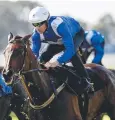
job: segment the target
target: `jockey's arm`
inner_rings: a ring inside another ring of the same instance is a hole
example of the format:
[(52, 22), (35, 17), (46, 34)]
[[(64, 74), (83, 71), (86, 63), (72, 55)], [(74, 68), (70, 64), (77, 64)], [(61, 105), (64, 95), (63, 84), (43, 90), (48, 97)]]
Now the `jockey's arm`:
[(69, 28), (64, 24), (66, 23), (61, 23), (57, 29), (57, 31), (62, 38), (62, 41), (65, 47), (64, 55), (63, 53), (62, 56), (58, 58), (58, 62), (61, 64), (62, 63), (64, 63), (71, 59), (72, 57), (75, 53), (74, 43), (73, 40), (72, 36), (69, 31)]
[(93, 46), (95, 50), (95, 56), (93, 60), (92, 59), (92, 63), (97, 63), (98, 64), (102, 59), (104, 54), (104, 50), (101, 46), (100, 44), (95, 44), (97, 45), (93, 45)]
[(32, 36), (32, 50), (35, 56), (38, 58), (39, 55), (39, 51), (41, 46), (40, 35), (36, 32), (34, 32)]

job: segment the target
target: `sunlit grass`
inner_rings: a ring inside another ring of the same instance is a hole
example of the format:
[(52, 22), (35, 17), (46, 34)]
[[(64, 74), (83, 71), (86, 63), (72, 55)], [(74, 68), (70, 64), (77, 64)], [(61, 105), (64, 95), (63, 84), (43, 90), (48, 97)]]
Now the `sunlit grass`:
[(9, 115), (14, 119), (12, 120), (19, 120), (13, 112)]
[(103, 116), (101, 120), (111, 120), (111, 118), (105, 113), (101, 116)]
[[(111, 120), (109, 116), (107, 114), (103, 113), (102, 116), (101, 120)], [(9, 115), (14, 119), (12, 120), (19, 120), (13, 112)]]

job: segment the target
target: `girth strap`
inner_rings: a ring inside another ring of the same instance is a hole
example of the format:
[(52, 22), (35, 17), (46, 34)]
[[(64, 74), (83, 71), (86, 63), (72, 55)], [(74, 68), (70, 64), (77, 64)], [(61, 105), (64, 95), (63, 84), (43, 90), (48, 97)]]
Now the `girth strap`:
[(89, 99), (88, 94), (89, 93), (85, 92), (83, 94), (78, 96), (78, 102), (81, 115), (83, 120), (86, 120), (88, 111)]

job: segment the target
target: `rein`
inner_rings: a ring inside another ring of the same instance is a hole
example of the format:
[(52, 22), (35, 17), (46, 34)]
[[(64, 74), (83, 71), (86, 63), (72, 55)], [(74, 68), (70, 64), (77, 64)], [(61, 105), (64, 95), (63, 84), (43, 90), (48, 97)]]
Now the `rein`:
[[(25, 78), (23, 74), (21, 75), (22, 74), (18, 74), (19, 77), (24, 87), (26, 92), (28, 95), (30, 100), (29, 101), (30, 106), (34, 109), (39, 110), (40, 110), (46, 107), (50, 104), (52, 103), (50, 102), (54, 102), (53, 101), (61, 91), (65, 88), (66, 84), (64, 83), (57, 88), (56, 91), (57, 94), (55, 96), (55, 93), (52, 94), (47, 101), (46, 100), (43, 104), (39, 105), (33, 105), (31, 101), (32, 101), (32, 97), (24, 81)], [(30, 70), (22, 73), (24, 73), (24, 74), (28, 72), (39, 71), (43, 71), (47, 69), (32, 69), (34, 70)], [(67, 82), (68, 78), (67, 80), (64, 82)]]
[(52, 93), (52, 94), (49, 98), (49, 99), (44, 102), (44, 103), (40, 105), (36, 105), (32, 104), (32, 100), (33, 102), (32, 97), (27, 87), (27, 86), (24, 81), (25, 81), (25, 79), (24, 74), (32, 72), (37, 72), (35, 71), (41, 72), (49, 70), (47, 69), (30, 69), (32, 70), (25, 71), (21, 71), (17, 74), (14, 75), (16, 75), (20, 78), (19, 79), (24, 87), (26, 92), (28, 95), (29, 99), (29, 103), (31, 107), (32, 108), (36, 110), (40, 110), (46, 107), (52, 103), (53, 101), (61, 91), (65, 88), (66, 84), (67, 80), (68, 82), (68, 77), (65, 82), (66, 83), (61, 84), (56, 90), (56, 93), (58, 94)]
[[(32, 102), (31, 103), (32, 99), (31, 94), (29, 92), (28, 88), (27, 88), (25, 83), (24, 80), (25, 78), (23, 74), (29, 73), (32, 72), (37, 72), (35, 71), (41, 72), (48, 71), (47, 67), (46, 69), (32, 69), (27, 71), (23, 71), (23, 73), (21, 70), (19, 74), (21, 82), (22, 82), (23, 86), (24, 86), (27, 93), (31, 101), (30, 100), (30, 103), (29, 103), (32, 108), (38, 110), (42, 109), (46, 107), (50, 104), (51, 104), (51, 101), (52, 103), (54, 99), (58, 97), (56, 96), (64, 89), (66, 85), (68, 86), (70, 90), (72, 90), (75, 95), (78, 96), (76, 92), (67, 84), (68, 78), (68, 76), (65, 82), (57, 88), (54, 92), (49, 98), (49, 99), (42, 104), (40, 105), (33, 105)], [(72, 73), (74, 73), (72, 71), (65, 67), (64, 66), (65, 69)], [(74, 75), (78, 77), (76, 74), (72, 74)], [(55, 93), (56, 91), (56, 95)]]
[(25, 74), (30, 72), (34, 72), (38, 71), (39, 72), (48, 71), (47, 67), (46, 69), (33, 69), (26, 71), (20, 73)]
[[(18, 73), (13, 72), (15, 73), (13, 73), (11, 84), (13, 80), (13, 79), (15, 76), (19, 77), (19, 79), (21, 82), (24, 88), (26, 93), (27, 93), (29, 101), (30, 106), (34, 109), (42, 109), (46, 107), (52, 102), (53, 102), (53, 101), (61, 91), (65, 88), (66, 84), (64, 83), (59, 86), (56, 90), (56, 94), (57, 93), (56, 95), (54, 91), (51, 95), (52, 96), (49, 96), (48, 100), (46, 100), (43, 104), (37, 105), (36, 106), (33, 102), (33, 99), (30, 92), (29, 91), (28, 87), (25, 82), (25, 78), (24, 74), (37, 71), (40, 72), (46, 71), (49, 69), (44, 68), (46, 69), (33, 69), (25, 71), (24, 69), (25, 67), (26, 55), (28, 55), (28, 50), (27, 52), (28, 47), (29, 46), (24, 43), (24, 52), (23, 57), (24, 55), (23, 64), (21, 68)], [(13, 47), (14, 49), (14, 47), (18, 48), (15, 44)], [(15, 42), (13, 39), (11, 42)], [(30, 61), (31, 64), (33, 61)], [(66, 81), (68, 80), (67, 78)]]
[[(25, 82), (25, 78), (24, 74), (32, 72), (34, 72), (38, 71), (39, 72), (48, 71), (48, 69), (47, 68), (41, 69), (37, 68), (37, 69), (26, 70), (28, 71), (24, 70), (25, 65), (26, 55), (28, 55), (28, 53), (26, 49), (29, 47), (27, 45), (24, 50), (24, 58), (23, 65), (19, 72), (18, 73), (14, 73), (14, 76), (18, 76), (20, 81), (21, 81), (22, 84), (24, 88), (26, 93), (27, 93), (29, 101), (30, 107), (34, 109), (39, 110), (44, 108), (51, 104), (56, 97), (57, 99), (57, 96), (65, 87), (68, 80), (68, 76), (65, 82), (63, 83), (56, 89), (54, 91), (44, 103), (39, 105), (34, 104), (32, 96), (28, 88), (28, 87)], [(33, 61), (30, 61), (31, 64)]]

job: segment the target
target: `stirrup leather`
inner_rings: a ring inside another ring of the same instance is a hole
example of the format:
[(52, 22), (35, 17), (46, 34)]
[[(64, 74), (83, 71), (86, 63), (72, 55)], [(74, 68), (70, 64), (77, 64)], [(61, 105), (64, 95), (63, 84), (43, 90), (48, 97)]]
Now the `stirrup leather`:
[(86, 90), (89, 90), (87, 91), (92, 90), (90, 91), (94, 92), (94, 83), (90, 82), (90, 79), (88, 78), (86, 78), (86, 80), (88, 84), (88, 87), (87, 85)]

